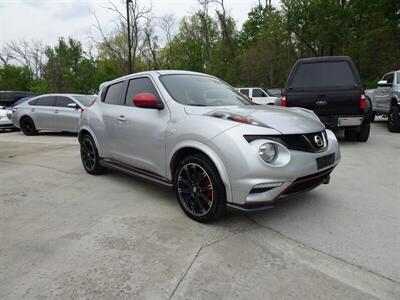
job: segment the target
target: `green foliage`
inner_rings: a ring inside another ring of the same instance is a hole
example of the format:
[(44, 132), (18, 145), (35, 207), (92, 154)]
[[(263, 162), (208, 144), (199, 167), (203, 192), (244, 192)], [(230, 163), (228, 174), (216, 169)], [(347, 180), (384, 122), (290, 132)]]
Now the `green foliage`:
[[(226, 9), (218, 5), (213, 16), (205, 7), (181, 19), (177, 32), (167, 45), (161, 47), (152, 27), (147, 27), (138, 33), (143, 38), (134, 46), (133, 63), (135, 72), (156, 68), (189, 70), (208, 73), (219, 77), (234, 85), (249, 86), (282, 87), (294, 62), (300, 57), (334, 55), (350, 55), (357, 65), (366, 87), (375, 87), (378, 79), (386, 72), (400, 68), (400, 0), (394, 0), (282, 0), (280, 9), (259, 5), (252, 8), (241, 30), (237, 30), (235, 22)], [(126, 34), (117, 28), (112, 35), (97, 46), (97, 57), (93, 57), (84, 52), (80, 42), (72, 38), (60, 38), (56, 46), (45, 48), (46, 59), (41, 78), (33, 80), (28, 67), (8, 65), (3, 59), (4, 66), (0, 68), (0, 89), (31, 90), (37, 93), (62, 92), (95, 93), (101, 83), (125, 75), (127, 70), (128, 50)], [(144, 36), (152, 43), (145, 43)]]
[(6, 65), (0, 69), (0, 90), (15, 90), (20, 91), (29, 90), (30, 85), (31, 81), (31, 75), (28, 67), (24, 66), (20, 67), (20, 66)]

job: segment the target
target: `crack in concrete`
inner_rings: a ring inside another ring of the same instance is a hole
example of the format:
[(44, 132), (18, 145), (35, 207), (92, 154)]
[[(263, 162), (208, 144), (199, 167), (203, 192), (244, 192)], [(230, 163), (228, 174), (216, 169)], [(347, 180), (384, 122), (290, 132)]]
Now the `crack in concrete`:
[(24, 156), (34, 154), (41, 153), (44, 151), (50, 151), (63, 149), (72, 147), (76, 147), (76, 145), (59, 145), (55, 146), (51, 146), (40, 149), (33, 151), (16, 154), (9, 155), (7, 158), (15, 158), (20, 156)]
[(199, 256), (202, 250), (215, 244), (225, 239), (226, 238), (221, 238), (223, 239), (215, 240), (206, 244), (202, 244), (199, 248), (197, 252), (189, 265), (185, 271), (176, 285), (174, 289), (168, 299), (169, 300), (171, 300), (174, 296), (180, 285), (186, 277), (193, 265)]
[(285, 235), (279, 231), (272, 228), (268, 226), (261, 224), (247, 215), (247, 218), (252, 222), (261, 228), (263, 228), (271, 231), (279, 235), (284, 238), (300, 245), (304, 247), (337, 260), (343, 263), (350, 265), (363, 271), (366, 272), (370, 273), (378, 277), (380, 277), (389, 281), (396, 284), (400, 284), (400, 282), (385, 276), (377, 273), (373, 271), (345, 260), (342, 258), (328, 253), (308, 245), (302, 242), (289, 237)]

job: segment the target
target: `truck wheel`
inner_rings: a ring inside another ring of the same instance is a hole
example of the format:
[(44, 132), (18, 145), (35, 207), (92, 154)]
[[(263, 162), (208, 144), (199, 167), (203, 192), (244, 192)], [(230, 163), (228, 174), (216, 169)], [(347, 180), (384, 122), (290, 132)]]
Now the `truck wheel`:
[(366, 142), (368, 140), (370, 133), (370, 123), (368, 123), (360, 126), (360, 130), (357, 135), (358, 139), (358, 141), (362, 142)]
[(353, 129), (345, 129), (344, 134), (346, 142), (347, 141), (355, 141), (359, 140), (357, 138), (357, 131)]
[(392, 106), (388, 116), (388, 128), (390, 132), (400, 132), (400, 122), (399, 107), (397, 106)]

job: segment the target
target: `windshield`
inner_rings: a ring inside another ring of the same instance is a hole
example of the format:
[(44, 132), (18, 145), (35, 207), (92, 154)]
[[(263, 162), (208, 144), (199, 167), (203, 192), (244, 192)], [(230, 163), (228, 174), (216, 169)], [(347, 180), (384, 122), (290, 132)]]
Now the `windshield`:
[(358, 86), (354, 75), (348, 62), (344, 61), (332, 61), (334, 62), (303, 63), (299, 65), (290, 84), (290, 88), (294, 89), (309, 88), (332, 87), (351, 87)]
[(235, 106), (252, 105), (245, 97), (225, 83), (215, 78), (200, 75), (178, 74), (172, 75), (164, 75), (160, 77), (161, 82), (174, 100), (181, 104), (195, 106)]
[(96, 97), (95, 95), (73, 95), (71, 96), (83, 105), (83, 106), (88, 107), (92, 104)]

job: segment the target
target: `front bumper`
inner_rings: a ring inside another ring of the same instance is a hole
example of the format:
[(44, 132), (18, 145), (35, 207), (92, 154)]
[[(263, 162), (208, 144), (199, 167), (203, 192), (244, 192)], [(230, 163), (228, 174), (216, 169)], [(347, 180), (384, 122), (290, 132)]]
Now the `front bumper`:
[[(314, 188), (323, 183), (328, 183), (330, 174), (334, 168), (340, 161), (340, 152), (336, 137), (333, 132), (327, 129), (328, 146), (324, 151), (315, 153), (290, 150), (290, 160), (285, 166), (277, 167), (268, 165), (262, 161), (258, 154), (259, 146), (268, 140), (259, 140), (249, 143), (243, 139), (242, 126), (238, 126), (215, 138), (211, 141), (214, 149), (218, 149), (219, 155), (222, 158), (229, 177), (232, 202), (227, 205), (232, 209), (251, 211), (270, 208), (280, 199), (300, 193)], [(325, 156), (333, 153), (335, 157), (333, 162), (318, 170), (317, 158)], [(282, 185), (260, 192), (253, 189), (260, 184), (273, 184), (278, 182)], [(232, 145), (232, 137), (236, 136), (236, 142)]]

